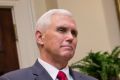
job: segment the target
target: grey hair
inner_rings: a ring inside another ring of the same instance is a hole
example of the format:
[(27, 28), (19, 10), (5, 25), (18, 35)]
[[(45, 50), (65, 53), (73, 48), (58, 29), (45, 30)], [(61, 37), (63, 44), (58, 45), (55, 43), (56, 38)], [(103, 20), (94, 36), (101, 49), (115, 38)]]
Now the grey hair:
[(46, 29), (51, 22), (51, 19), (52, 15), (57, 14), (62, 14), (63, 15), (72, 17), (72, 13), (67, 10), (63, 9), (52, 9), (48, 11), (41, 16), (38, 20), (35, 27), (35, 30), (41, 30)]

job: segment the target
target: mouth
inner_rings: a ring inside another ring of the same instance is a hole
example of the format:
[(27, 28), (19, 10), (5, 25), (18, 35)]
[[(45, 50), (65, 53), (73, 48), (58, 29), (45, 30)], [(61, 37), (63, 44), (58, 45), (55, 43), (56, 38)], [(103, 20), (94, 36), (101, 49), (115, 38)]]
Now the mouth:
[(60, 46), (63, 48), (69, 50), (73, 50), (73, 47), (68, 45), (62, 45), (64, 46)]

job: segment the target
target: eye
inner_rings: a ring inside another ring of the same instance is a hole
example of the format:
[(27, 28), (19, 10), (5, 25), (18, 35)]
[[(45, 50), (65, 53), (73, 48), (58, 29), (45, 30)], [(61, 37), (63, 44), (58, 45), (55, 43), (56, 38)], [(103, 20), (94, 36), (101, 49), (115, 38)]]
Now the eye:
[(62, 27), (58, 27), (57, 30), (59, 32), (63, 33), (67, 32), (67, 29), (65, 27), (61, 26)]
[(77, 37), (78, 33), (76, 30), (72, 30), (71, 33), (74, 37)]

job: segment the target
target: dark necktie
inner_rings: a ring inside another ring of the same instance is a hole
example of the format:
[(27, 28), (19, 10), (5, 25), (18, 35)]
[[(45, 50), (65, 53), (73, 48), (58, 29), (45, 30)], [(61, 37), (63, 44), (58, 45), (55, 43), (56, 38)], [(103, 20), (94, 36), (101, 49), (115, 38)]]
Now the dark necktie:
[(65, 73), (61, 71), (59, 71), (57, 77), (59, 80), (68, 80)]

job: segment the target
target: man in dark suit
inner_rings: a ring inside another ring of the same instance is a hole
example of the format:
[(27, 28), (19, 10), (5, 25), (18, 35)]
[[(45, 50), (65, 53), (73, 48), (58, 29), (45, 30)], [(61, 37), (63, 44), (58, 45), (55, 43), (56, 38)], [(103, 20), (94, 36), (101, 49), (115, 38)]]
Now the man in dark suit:
[(51, 10), (50, 10), (41, 16), (38, 20), (36, 24), (35, 32), (35, 36), (38, 47), (40, 52), (40, 56), (34, 65), (31, 67), (15, 71), (8, 73), (0, 77), (0, 80), (96, 80), (95, 78), (85, 75), (79, 73), (72, 70), (68, 67), (68, 63), (69, 61), (74, 55), (77, 43), (77, 37), (78, 33), (75, 21), (72, 16), (72, 15), (69, 11), (62, 9), (53, 9)]

